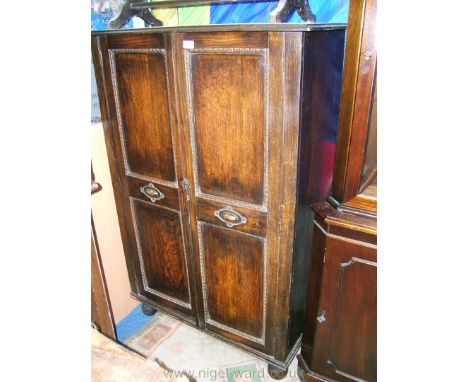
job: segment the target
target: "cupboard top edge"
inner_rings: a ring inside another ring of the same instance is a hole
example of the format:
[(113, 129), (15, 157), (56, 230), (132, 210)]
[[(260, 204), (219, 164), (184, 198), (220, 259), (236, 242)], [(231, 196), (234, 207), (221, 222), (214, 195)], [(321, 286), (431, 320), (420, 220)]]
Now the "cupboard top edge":
[(376, 217), (367, 216), (350, 213), (351, 212), (338, 211), (326, 201), (322, 202), (314, 203), (311, 207), (318, 218), (323, 221), (326, 225), (346, 227), (349, 230), (353, 230), (364, 231), (375, 236), (377, 235), (377, 221)]
[(253, 32), (305, 32), (312, 31), (335, 30), (345, 30), (347, 25), (344, 23), (315, 23), (267, 24), (269, 23), (253, 24), (225, 24), (209, 25), (189, 26), (157, 27), (133, 29), (96, 31), (92, 31), (91, 35), (94, 36), (122, 34), (137, 34), (166, 33), (171, 32), (176, 33), (199, 32), (222, 32), (226, 31)]

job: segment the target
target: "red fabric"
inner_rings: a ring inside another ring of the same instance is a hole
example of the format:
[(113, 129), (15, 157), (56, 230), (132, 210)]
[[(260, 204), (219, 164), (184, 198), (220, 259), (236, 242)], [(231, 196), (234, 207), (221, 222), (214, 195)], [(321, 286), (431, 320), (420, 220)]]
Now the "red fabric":
[(335, 142), (325, 141), (320, 143), (320, 160), (317, 162), (321, 163), (320, 180), (320, 184), (321, 186), (319, 192), (321, 200), (325, 199), (330, 193), (332, 184), (335, 153), (336, 146)]

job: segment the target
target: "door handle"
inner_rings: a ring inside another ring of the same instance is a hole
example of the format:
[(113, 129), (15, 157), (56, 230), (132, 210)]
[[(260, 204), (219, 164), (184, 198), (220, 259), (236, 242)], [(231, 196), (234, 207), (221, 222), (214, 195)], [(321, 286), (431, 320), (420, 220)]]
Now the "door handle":
[(99, 183), (95, 181), (91, 181), (91, 194), (93, 194), (101, 190), (102, 188), (102, 187)]
[(231, 208), (232, 207), (226, 207), (215, 211), (214, 214), (218, 219), (225, 223), (227, 227), (232, 227), (236, 225), (244, 224), (247, 222), (247, 218)]
[(151, 183), (145, 185), (140, 188), (140, 192), (153, 202), (153, 203), (164, 198), (165, 196), (164, 194)]

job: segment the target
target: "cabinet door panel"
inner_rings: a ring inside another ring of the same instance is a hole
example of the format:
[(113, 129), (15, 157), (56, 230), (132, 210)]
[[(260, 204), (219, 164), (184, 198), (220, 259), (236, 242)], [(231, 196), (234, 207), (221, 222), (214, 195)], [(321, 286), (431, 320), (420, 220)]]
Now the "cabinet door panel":
[(107, 95), (106, 103), (101, 102), (102, 112), (113, 180), (113, 185), (132, 293), (140, 301), (151, 304), (192, 324), (196, 324), (197, 311), (194, 297), (195, 289), (192, 285), (190, 245), (187, 224), (187, 208), (180, 180), (184, 173), (177, 126), (177, 111), (175, 107), (175, 94), (174, 57), (170, 36), (164, 33), (101, 36), (93, 44), (95, 63), (99, 62), (102, 78), (99, 93)]
[(197, 191), (201, 193), (260, 205), (264, 204), (264, 187), (266, 130), (265, 125), (265, 58), (263, 49), (250, 50), (240, 49), (219, 49), (200, 49), (186, 54), (185, 58), (187, 67), (187, 82), (190, 88), (189, 95), (192, 105), (192, 135), (195, 179)]
[(198, 223), (199, 233), (203, 290), (205, 309), (205, 321), (209, 325), (257, 343), (264, 343), (264, 322), (265, 314), (264, 310), (265, 296), (265, 242), (263, 238), (238, 232), (204, 223)]
[(313, 365), (312, 370), (340, 381), (376, 381), (377, 349), (377, 297), (376, 288), (377, 274), (376, 251), (375, 246), (367, 244), (361, 245), (328, 238), (325, 257), (325, 263), (323, 273), (323, 281), (318, 314), (325, 318), (317, 321), (316, 337), (314, 345)]
[[(275, 304), (271, 298), (276, 291), (276, 252), (268, 250), (276, 245), (278, 209), (274, 201), (280, 199), (280, 175), (283, 168), (277, 156), (278, 150), (291, 146), (283, 143), (283, 102), (290, 95), (280, 96), (283, 82), (280, 78), (285, 40), (283, 35), (277, 35), (271, 44), (269, 34), (259, 33), (180, 33), (176, 37), (178, 60), (178, 82), (181, 129), (183, 133), (191, 201), (192, 235), (199, 274), (203, 276), (199, 287), (202, 291), (199, 306), (203, 312), (198, 319), (209, 331), (236, 343), (241, 343), (249, 348), (272, 354), (274, 345), (265, 331), (273, 330), (274, 325), (265, 324), (276, 320), (265, 312)], [(286, 355), (276, 353), (277, 359), (284, 359)]]
[[(335, 334), (332, 342), (329, 362), (338, 370), (344, 371), (348, 374), (375, 381), (376, 377), (366, 365), (376, 365), (376, 353), (368, 352), (368, 349), (376, 349), (377, 341), (376, 325), (377, 319), (376, 305), (377, 299), (376, 288), (369, 288), (369, 284), (375, 286), (377, 274), (375, 263), (368, 262), (361, 259), (354, 258), (349, 261), (340, 264), (340, 281), (334, 330)], [(350, 344), (353, 351), (342, 344)]]
[(131, 205), (137, 232), (136, 236), (138, 247), (139, 257), (144, 289), (151, 294), (183, 306), (190, 308), (190, 294), (187, 279), (186, 256), (182, 238), (182, 226), (179, 212), (152, 205), (132, 198)]
[(120, 136), (127, 174), (137, 174), (165, 181), (173, 182), (176, 180), (174, 158), (172, 147), (171, 128), (168, 104), (168, 88), (165, 49), (120, 49), (110, 51), (111, 63), (113, 71), (113, 82), (120, 128)]

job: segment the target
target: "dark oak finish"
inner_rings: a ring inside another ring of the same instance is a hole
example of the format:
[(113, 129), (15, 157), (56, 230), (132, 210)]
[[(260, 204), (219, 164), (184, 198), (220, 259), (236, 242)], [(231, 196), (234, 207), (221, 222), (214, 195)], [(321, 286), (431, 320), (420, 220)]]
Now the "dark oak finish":
[(175, 181), (175, 169), (170, 127), (168, 104), (168, 97), (164, 51), (144, 54), (144, 50), (132, 52), (128, 50), (112, 51), (111, 58), (115, 64), (116, 85), (118, 92), (115, 96), (119, 98), (121, 111), (120, 116), (122, 120), (122, 143), (125, 147), (127, 167), (128, 172), (168, 181)]
[(260, 318), (264, 316), (263, 308), (264, 302), (264, 279), (265, 239), (206, 224), (200, 222), (200, 238), (203, 242), (202, 264), (204, 271), (203, 279), (205, 280), (206, 306), (205, 315), (207, 325), (213, 326), (209, 330), (221, 329), (235, 334), (239, 332), (250, 337), (254, 341), (264, 341), (264, 322)]
[[(334, 257), (325, 268), (325, 278), (336, 278), (339, 271), (339, 289), (331, 292), (337, 292), (337, 303), (335, 313), (330, 306), (328, 317), (332, 312), (335, 316), (334, 323), (332, 330), (335, 334), (332, 339), (328, 363), (335, 369), (335, 373), (343, 372), (367, 380), (376, 380), (377, 376), (375, 365), (377, 364), (376, 350), (377, 346), (377, 328), (375, 324), (377, 320), (377, 292), (376, 288), (367, 289), (369, 285), (376, 285), (377, 273), (375, 261), (369, 261), (365, 259), (376, 255), (374, 249), (362, 248), (354, 252), (357, 256), (350, 257), (352, 245), (337, 245), (331, 242), (330, 251), (341, 251), (341, 256)], [(317, 344), (322, 335), (318, 329), (317, 338)], [(349, 317), (356, 318), (351, 326)], [(352, 345), (342, 346), (350, 342)], [(375, 349), (370, 353), (368, 349)], [(326, 311), (326, 307), (321, 307)]]
[[(245, 217), (247, 221), (243, 224), (235, 225), (232, 227), (228, 227), (234, 230), (261, 236), (265, 236), (267, 227), (267, 213), (243, 207), (235, 206), (234, 211)], [(215, 212), (225, 207), (225, 203), (199, 198), (197, 201), (197, 215), (199, 220), (205, 222), (226, 227), (226, 224), (221, 221), (215, 214)]]
[(132, 206), (134, 213), (134, 220), (137, 228), (136, 239), (140, 243), (141, 249), (142, 264), (145, 271), (144, 279), (147, 284), (147, 287), (154, 291), (153, 293), (161, 293), (179, 301), (190, 303), (188, 284), (184, 265), (185, 251), (181, 238), (182, 236), (182, 227), (179, 212), (155, 206), (147, 202), (132, 201)]
[[(305, 292), (301, 290), (307, 279), (307, 261), (311, 237), (309, 228), (312, 221), (304, 206), (327, 197), (330, 189), (320, 169), (326, 163), (331, 170), (328, 158), (310, 152), (323, 135), (335, 141), (344, 44), (344, 28), (314, 27), (312, 32), (291, 32), (262, 30), (250, 32), (219, 26), (208, 33), (203, 28), (159, 29), (141, 32), (97, 33), (93, 38), (93, 51), (104, 126), (122, 235), (134, 297), (267, 360), (273, 366), (284, 372), (299, 348), (304, 318)], [(133, 173), (126, 170), (122, 136), (128, 136), (145, 147), (133, 154)], [(140, 88), (149, 95), (134, 94), (139, 106), (131, 101), (118, 105), (120, 94), (130, 94)], [(119, 72), (112, 70), (112, 55), (121, 57)], [(129, 56), (138, 63), (130, 68), (122, 64)], [(141, 192), (141, 187), (150, 187), (156, 200)], [(175, 178), (171, 178), (170, 165), (174, 168)], [(128, 85), (118, 78), (132, 79)], [(119, 120), (118, 111), (126, 117)]]
[[(377, 80), (375, 77), (373, 91), (371, 108), (365, 153), (361, 174), (359, 194), (365, 194), (376, 197), (377, 175)], [(372, 191), (368, 190), (373, 187)]]
[[(354, 381), (358, 380), (377, 381), (377, 261), (376, 238), (376, 219), (364, 217), (355, 217), (337, 211), (327, 203), (314, 206), (316, 214), (313, 238), (315, 246), (313, 255), (315, 259), (309, 275), (308, 308), (302, 348), (302, 356), (308, 368), (318, 375), (340, 381)], [(324, 268), (317, 272), (321, 262)]]
[[(252, 54), (239, 50), (236, 55), (236, 51), (227, 51), (223, 54), (206, 52), (194, 53), (187, 57), (190, 74), (191, 91), (194, 125), (194, 143), (196, 147), (196, 163), (200, 192), (261, 205), (263, 201), (264, 179), (264, 160), (265, 110), (264, 102), (265, 72), (265, 59), (262, 53)], [(242, 160), (245, 158), (258, 158), (258, 160)]]
[(268, 366), (268, 373), (273, 379), (280, 380), (284, 378), (287, 374), (287, 370), (274, 366), (270, 364)]
[[(161, 184), (154, 183), (154, 187), (161, 192), (164, 196), (164, 198), (157, 200), (152, 204), (164, 207), (175, 210), (179, 210), (179, 190), (172, 186), (168, 186)], [(151, 202), (151, 199), (142, 192), (142, 187), (152, 184), (152, 182), (147, 180), (142, 179), (138, 179), (128, 175), (127, 180), (129, 196), (136, 199), (147, 202)]]
[[(96, 75), (105, 131), (105, 136), (118, 214), (133, 296), (137, 296), (142, 302), (163, 305), (165, 310), (192, 325), (196, 324), (196, 311), (193, 306), (195, 288), (190, 285), (193, 263), (190, 259), (189, 238), (183, 226), (187, 224), (187, 217), (184, 212), (185, 195), (179, 175), (182, 171), (176, 122), (177, 116), (173, 103), (173, 96), (176, 92), (172, 74), (173, 66), (170, 42), (163, 34), (145, 35), (124, 34), (93, 40), (93, 57), (101, 69)], [(163, 243), (158, 244), (151, 239), (161, 234), (156, 230), (149, 233), (147, 223), (157, 229), (162, 227), (179, 249), (171, 251), (168, 259)], [(131, 136), (146, 154), (135, 153), (138, 172), (133, 171), (132, 162), (129, 162), (127, 136)], [(163, 194), (164, 198), (152, 201), (141, 192), (141, 187), (152, 185)], [(161, 270), (151, 264), (165, 264), (166, 280), (173, 280), (167, 285), (161, 284), (154, 289), (148, 281), (158, 282)], [(119, 62), (115, 59), (120, 55), (131, 56), (133, 61), (138, 61), (137, 68), (124, 66), (117, 69)], [(164, 65), (148, 68), (148, 59), (150, 55), (164, 58)], [(138, 106), (131, 99), (126, 103), (122, 103), (121, 96), (130, 92), (128, 85), (134, 91)], [(153, 214), (147, 213), (143, 223), (137, 210), (142, 204), (153, 210)], [(137, 88), (141, 88), (147, 97), (138, 94)], [(174, 226), (175, 215), (180, 222), (178, 227)], [(127, 78), (131, 85), (122, 82), (121, 78)], [(164, 162), (160, 169), (155, 163)], [(174, 287), (180, 291), (174, 294)], [(184, 280), (184, 288), (179, 280)], [(150, 89), (148, 81), (154, 86)], [(150, 249), (152, 257), (146, 252)], [(146, 265), (152, 266), (148, 271)], [(138, 234), (142, 230), (147, 233)], [(146, 257), (149, 261), (141, 261)]]
[[(311, 250), (311, 235), (313, 220), (313, 214), (309, 204), (323, 200), (330, 194), (334, 159), (334, 151), (337, 128), (337, 118), (339, 107), (339, 98), (336, 91), (341, 88), (341, 70), (344, 52), (343, 53), (344, 35), (334, 32), (329, 32), (313, 39), (307, 37), (304, 42), (305, 46), (304, 65), (312, 68), (304, 74), (304, 83), (302, 91), (302, 99), (312, 101), (304, 104), (302, 111), (302, 120), (306, 127), (302, 131), (300, 146), (300, 156), (298, 160), (299, 178), (308, 180), (298, 183), (295, 228), (293, 271), (297, 280), (302, 280), (292, 286), (292, 293), (294, 297), (289, 314), (295, 318), (291, 320), (290, 345), (302, 333), (306, 296), (306, 286)], [(326, 70), (322, 68), (335, 68), (332, 70)], [(313, 86), (318, 83), (322, 86)]]
[(377, 375), (377, 145), (377, 128), (376, 57), (375, 34), (376, 0), (352, 0), (350, 4), (349, 25), (346, 45), (344, 74), (340, 105), (338, 131), (332, 192), (327, 202), (316, 203), (312, 208), (315, 212), (306, 311), (306, 318), (299, 365), (301, 379), (308, 381), (377, 381)]
[(361, 174), (366, 152), (365, 147), (369, 129), (369, 124), (372, 120), (372, 101), (376, 79), (377, 51), (375, 36), (377, 5), (376, 0), (356, 0), (350, 2), (348, 37), (347, 36), (343, 88), (342, 88), (337, 144), (336, 165), (334, 170), (333, 197), (332, 203), (340, 204), (340, 208), (361, 209), (375, 215), (377, 208), (377, 199), (359, 195), (361, 183)]

